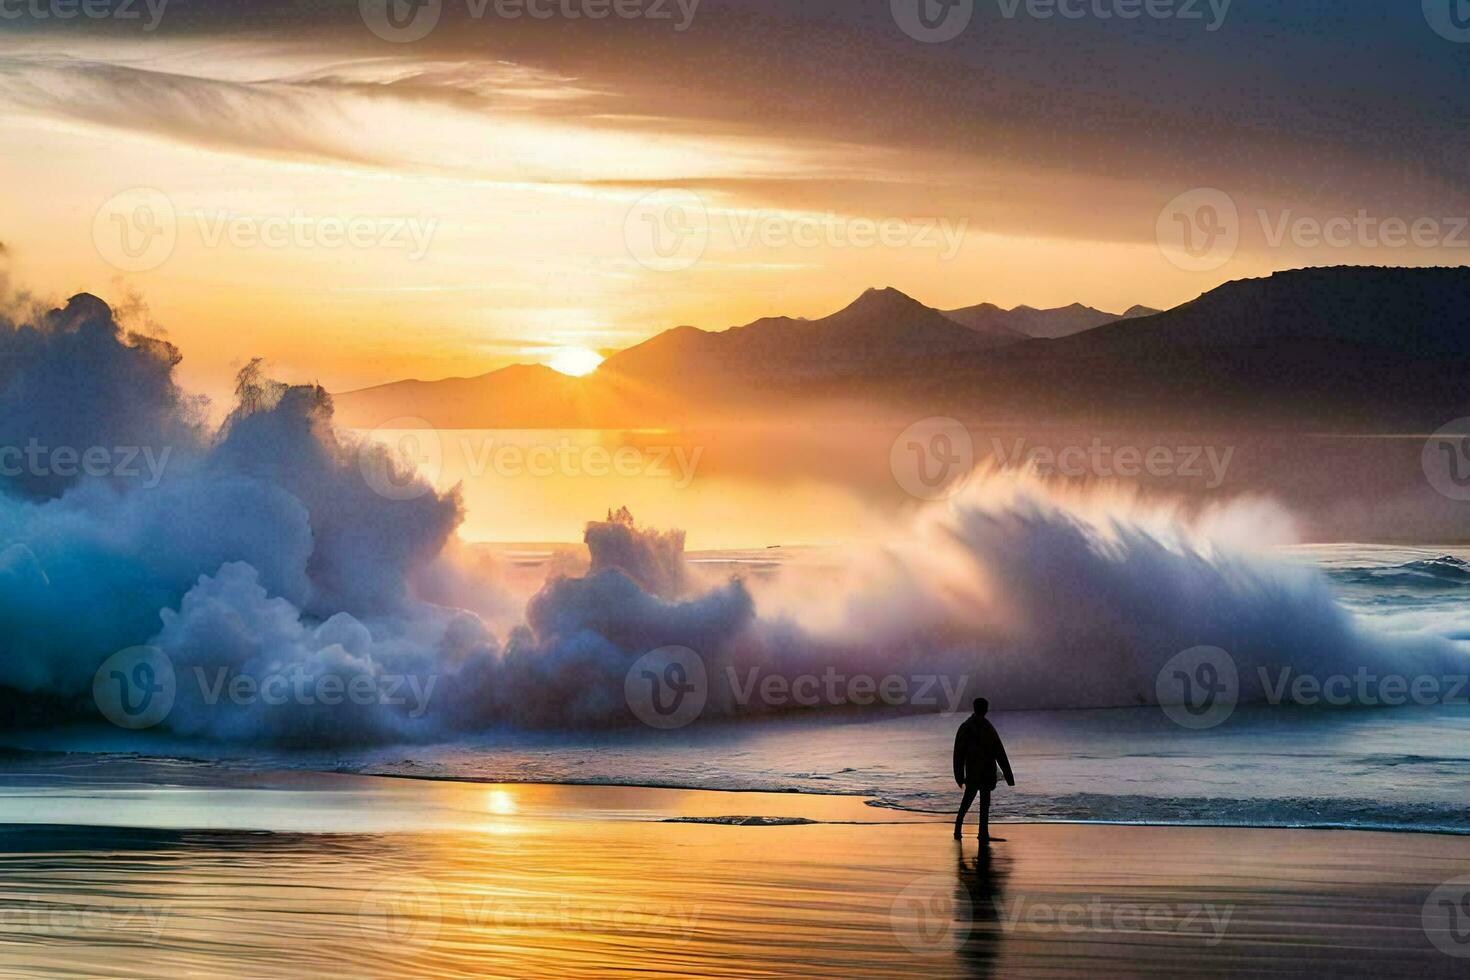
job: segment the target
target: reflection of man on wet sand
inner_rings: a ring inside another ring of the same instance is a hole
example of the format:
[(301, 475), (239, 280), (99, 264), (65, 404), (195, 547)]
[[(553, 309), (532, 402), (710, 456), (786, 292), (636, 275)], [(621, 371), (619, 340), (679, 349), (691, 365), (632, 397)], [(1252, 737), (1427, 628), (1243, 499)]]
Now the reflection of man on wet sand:
[(962, 723), (956, 735), (953, 759), (955, 780), (965, 790), (955, 824), (954, 839), (961, 839), (963, 821), (977, 794), (980, 798), (979, 839), (983, 841), (1000, 840), (989, 835), (989, 814), (991, 793), (997, 784), (997, 766), (1003, 774), (1008, 785), (1015, 786), (1015, 781), (1000, 737), (986, 717), (989, 704), (985, 698), (977, 698), (973, 703), (974, 713)]
[(973, 978), (992, 977), (1000, 954), (1003, 936), (1001, 909), (1009, 868), (1004, 857), (1000, 857), (988, 847), (981, 847), (970, 861), (961, 853), (958, 860), (956, 893), (955, 897), (957, 920), (969, 926), (957, 954), (966, 965), (966, 975)]

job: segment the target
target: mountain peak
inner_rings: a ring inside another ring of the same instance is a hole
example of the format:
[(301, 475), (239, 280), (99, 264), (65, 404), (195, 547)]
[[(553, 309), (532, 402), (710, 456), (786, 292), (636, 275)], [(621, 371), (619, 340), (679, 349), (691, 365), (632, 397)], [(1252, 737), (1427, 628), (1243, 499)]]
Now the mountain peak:
[(890, 314), (898, 312), (912, 312), (916, 310), (927, 310), (928, 307), (899, 290), (892, 287), (875, 288), (868, 288), (855, 300), (836, 315), (855, 313), (872, 314)]

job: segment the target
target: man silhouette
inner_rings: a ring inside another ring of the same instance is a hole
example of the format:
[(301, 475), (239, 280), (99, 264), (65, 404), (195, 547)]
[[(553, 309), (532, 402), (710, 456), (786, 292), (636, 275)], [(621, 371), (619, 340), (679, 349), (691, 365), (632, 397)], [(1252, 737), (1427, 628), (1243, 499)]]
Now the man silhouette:
[(960, 725), (955, 738), (953, 760), (955, 780), (965, 792), (955, 821), (954, 840), (961, 840), (963, 821), (978, 792), (980, 799), (979, 839), (983, 841), (1002, 840), (989, 836), (989, 814), (991, 793), (997, 784), (997, 765), (1009, 786), (1015, 786), (1013, 774), (1000, 737), (986, 717), (989, 705), (985, 698), (976, 698), (973, 703), (973, 714)]

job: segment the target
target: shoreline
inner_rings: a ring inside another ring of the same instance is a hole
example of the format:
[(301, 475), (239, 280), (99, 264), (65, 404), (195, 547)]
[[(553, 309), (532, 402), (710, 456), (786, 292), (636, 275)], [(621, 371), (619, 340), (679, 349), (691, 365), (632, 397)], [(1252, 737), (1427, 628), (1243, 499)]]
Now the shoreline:
[[(333, 771), (337, 774), (427, 782), (465, 783), (486, 786), (522, 786), (670, 790), (685, 792), (800, 797), (836, 797), (859, 800), (872, 809), (937, 818), (931, 821), (914, 820), (896, 821), (861, 821), (874, 824), (923, 822), (948, 824), (955, 811), (922, 810), (883, 803), (879, 798), (866, 794), (800, 789), (730, 788), (654, 782), (543, 781), (539, 780), (490, 779), (456, 776), (430, 776), (405, 773), (381, 773)], [(1459, 830), (1448, 828), (1416, 828), (1386, 825), (1335, 823), (1242, 823), (1078, 818), (1068, 819), (1022, 819), (992, 817), (992, 824), (1010, 826), (1081, 826), (1316, 831), (1329, 831), (1418, 834), (1453, 837), (1470, 837), (1470, 829)]]
[[(601, 792), (668, 794), (697, 794), (706, 799), (745, 798), (763, 801), (749, 813), (725, 813), (718, 816), (785, 817), (807, 819), (816, 824), (900, 825), (905, 824), (949, 824), (954, 811), (914, 809), (890, 804), (870, 794), (796, 788), (778, 789), (758, 787), (721, 788), (668, 782), (490, 779), (467, 776), (313, 768), (257, 768), (225, 760), (171, 756), (147, 756), (129, 752), (112, 753), (11, 749), (40, 763), (43, 756), (63, 756), (80, 765), (65, 773), (23, 767), (17, 770), (0, 770), (0, 826), (35, 825), (29, 821), (6, 821), (6, 800), (24, 787), (41, 788), (34, 783), (94, 782), (96, 786), (127, 785), (134, 788), (186, 786), (196, 790), (305, 785), (311, 790), (338, 780), (364, 780), (423, 787), (462, 787), (485, 790), (520, 788), (573, 792), (583, 790), (594, 796)], [(1470, 829), (1339, 822), (1242, 822), (1134, 819), (992, 817), (994, 825), (1034, 827), (1069, 826), (1380, 833), (1449, 838), (1470, 838)], [(831, 808), (820, 804), (810, 807), (796, 801), (849, 801), (854, 819), (834, 820), (811, 815)], [(772, 805), (777, 800), (791, 801), (790, 812), (776, 812)], [(876, 812), (894, 815), (894, 819), (855, 819)], [(62, 823), (53, 826), (110, 826), (98, 822)], [(215, 829), (212, 824), (193, 829)], [(125, 823), (111, 826), (139, 826)]]
[[(1321, 825), (1253, 825), (1084, 820), (992, 820), (990, 826), (1004, 828), (1108, 828), (1154, 830), (1196, 830), (1320, 834), (1351, 834), (1458, 839), (1470, 838), (1470, 833), (1444, 830), (1414, 830), (1361, 826)], [(871, 827), (952, 826), (951, 820), (825, 820), (793, 816), (729, 813), (711, 817), (649, 817), (629, 823), (679, 824), (749, 828), (849, 826)], [(246, 828), (222, 828), (205, 825), (158, 827), (130, 823), (76, 822), (26, 822), (0, 819), (0, 834), (27, 829), (141, 831), (223, 834), (298, 834), (313, 835), (354, 834), (362, 831), (301, 831)], [(502, 783), (487, 786), (517, 786), (550, 784)], [(433, 833), (429, 830), (402, 830), (388, 833)], [(730, 791), (694, 790), (698, 792), (722, 793)], [(965, 842), (973, 839), (966, 833)]]

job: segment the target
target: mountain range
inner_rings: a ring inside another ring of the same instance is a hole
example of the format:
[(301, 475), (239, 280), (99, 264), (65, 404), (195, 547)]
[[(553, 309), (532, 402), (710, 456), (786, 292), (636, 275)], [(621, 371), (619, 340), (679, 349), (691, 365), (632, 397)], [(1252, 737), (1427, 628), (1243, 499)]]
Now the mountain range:
[(846, 418), (905, 417), (944, 414), (1002, 422), (1108, 422), (1151, 425), (1274, 426), (1382, 429), (1440, 424), (1470, 411), (1463, 380), (1470, 368), (1470, 268), (1335, 267), (1298, 270), (1228, 283), (1166, 313), (1139, 307), (1115, 315), (1077, 305), (1054, 310), (1002, 309), (986, 304), (942, 313), (894, 289), (871, 289), (839, 312), (814, 320), (775, 316), (717, 333), (681, 326), (610, 357), (590, 376), (574, 379), (541, 366), (515, 366), (472, 378), (399, 382), (335, 396), (338, 417), (351, 426), (372, 427), (409, 416), (442, 428), (627, 427), (676, 426), (751, 419), (791, 421), (793, 412), (836, 411)]
[(334, 395), (338, 419), (351, 426), (374, 428), (389, 420), (424, 420), (443, 428), (646, 425), (651, 419), (688, 418), (688, 407), (670, 394), (698, 392), (701, 400), (734, 387), (813, 384), (876, 368), (913, 364), (917, 370), (934, 358), (991, 350), (1037, 337), (1061, 336), (1142, 314), (1143, 306), (1118, 316), (1078, 304), (1050, 311), (1022, 306), (1010, 311), (988, 304), (947, 312), (933, 309), (893, 288), (869, 289), (844, 309), (824, 318), (767, 317), (717, 333), (680, 326), (611, 356), (590, 378), (573, 378), (541, 365), (515, 365), (477, 376), (429, 381), (407, 380)]
[(765, 318), (717, 333), (686, 327), (675, 328), (609, 358), (599, 370), (641, 379), (674, 374), (721, 383), (737, 378), (743, 380), (799, 381), (862, 370), (875, 365), (900, 363), (988, 350), (1025, 340), (1024, 335), (1000, 326), (970, 328), (892, 288), (868, 290), (847, 307), (827, 317), (813, 320), (784, 317)]
[(1024, 305), (1007, 310), (990, 303), (983, 303), (976, 306), (944, 311), (945, 316), (974, 330), (982, 332), (1003, 332), (1035, 339), (1055, 339), (1079, 333), (1117, 321), (1154, 315), (1161, 311), (1137, 304), (1122, 314), (1112, 314), (1078, 303), (1056, 309), (1038, 309)]

